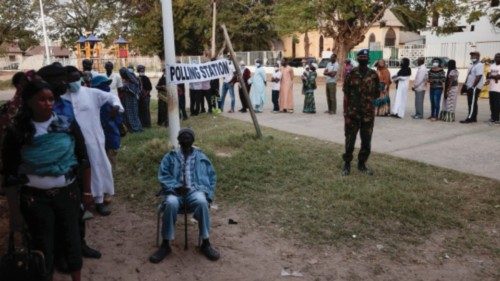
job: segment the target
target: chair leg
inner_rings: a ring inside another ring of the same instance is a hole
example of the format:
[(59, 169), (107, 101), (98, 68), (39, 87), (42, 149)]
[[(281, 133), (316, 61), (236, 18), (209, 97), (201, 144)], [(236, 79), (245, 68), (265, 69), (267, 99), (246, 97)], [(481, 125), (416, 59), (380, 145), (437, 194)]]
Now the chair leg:
[(158, 210), (157, 215), (157, 223), (156, 240), (156, 244), (158, 248), (160, 245), (160, 226), (161, 214), (161, 210)]

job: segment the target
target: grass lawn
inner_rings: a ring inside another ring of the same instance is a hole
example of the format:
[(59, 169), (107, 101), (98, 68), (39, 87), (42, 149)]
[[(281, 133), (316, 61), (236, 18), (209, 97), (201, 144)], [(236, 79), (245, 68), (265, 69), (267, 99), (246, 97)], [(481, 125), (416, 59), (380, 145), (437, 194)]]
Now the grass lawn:
[[(343, 244), (354, 247), (370, 240), (382, 241), (394, 249), (406, 243), (422, 243), (434, 233), (455, 233), (447, 238), (447, 245), (458, 253), (470, 250), (476, 250), (498, 257), (500, 253), (497, 235), (490, 232), (500, 221), (500, 182), (381, 154), (373, 153), (368, 164), (376, 172), (374, 176), (364, 176), (354, 169), (349, 177), (341, 177), (341, 157), (343, 146), (311, 138), (290, 134), (267, 128), (263, 129), (264, 137), (261, 141), (254, 139), (254, 130), (252, 124), (223, 117), (204, 115), (186, 120), (181, 126), (192, 126), (197, 134), (195, 144), (203, 149), (213, 161), (218, 175), (216, 200), (236, 208), (242, 208), (261, 224), (277, 230), (277, 234), (298, 239), (309, 245)], [(116, 174), (117, 194), (126, 198), (138, 207), (153, 210), (156, 203), (154, 194), (158, 190), (157, 171), (160, 160), (168, 150), (168, 129), (155, 127), (141, 134), (129, 134), (123, 141), (123, 146), (119, 153)]]

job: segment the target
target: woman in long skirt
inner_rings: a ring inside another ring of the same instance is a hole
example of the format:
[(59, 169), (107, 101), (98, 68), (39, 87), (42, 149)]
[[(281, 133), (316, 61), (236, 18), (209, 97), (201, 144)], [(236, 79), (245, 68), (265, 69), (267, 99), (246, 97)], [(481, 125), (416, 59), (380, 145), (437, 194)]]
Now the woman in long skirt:
[(316, 84), (317, 72), (316, 74), (317, 65), (313, 63), (314, 64), (310, 64), (309, 69), (311, 70), (304, 75), (302, 77), (304, 84), (304, 102), (303, 113), (316, 113), (314, 94), (314, 90), (316, 89)]
[(376, 116), (388, 116), (390, 113), (390, 104), (389, 89), (392, 82), (391, 80), (390, 73), (386, 66), (385, 61), (382, 59), (376, 63), (378, 78), (379, 76), (379, 81), (380, 97), (375, 100), (374, 101), (375, 110)]
[(130, 132), (139, 132), (143, 131), (142, 125), (139, 118), (139, 108), (140, 86), (139, 81), (136, 76), (132, 73), (126, 68), (122, 67), (119, 72), (121, 77), (123, 81), (123, 87), (122, 87), (124, 103), (123, 104), (125, 111), (125, 116), (126, 122)]
[(403, 58), (401, 64), (401, 68), (398, 72), (391, 80), (396, 81), (396, 87), (397, 89), (395, 98), (391, 108), (391, 113), (393, 117), (403, 118), (405, 112), (407, 100), (408, 88), (409, 81), (411, 74), (411, 70), (409, 66), (410, 63), (408, 58)]
[(458, 84), (458, 77), (459, 73), (456, 68), (456, 64), (455, 60), (450, 60), (448, 63), (448, 71), (446, 77), (445, 92), (443, 102), (444, 107), (443, 108), (442, 120), (446, 122), (455, 122), (455, 111), (457, 102), (457, 98), (459, 93)]

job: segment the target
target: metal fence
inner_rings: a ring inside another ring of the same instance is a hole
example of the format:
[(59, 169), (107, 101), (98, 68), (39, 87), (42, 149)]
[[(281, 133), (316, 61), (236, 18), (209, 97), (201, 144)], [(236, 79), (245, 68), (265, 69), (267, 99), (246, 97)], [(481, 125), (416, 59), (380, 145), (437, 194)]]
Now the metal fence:
[[(104, 64), (109, 61), (114, 64), (114, 69), (117, 70), (122, 67), (127, 67), (131, 66), (135, 68), (139, 65), (144, 65), (147, 72), (161, 72), (163, 67), (160, 59), (156, 56), (152, 57), (142, 56), (135, 56), (137, 57), (121, 58), (107, 58), (93, 59), (93, 68), (99, 72), (104, 72)], [(83, 59), (71, 58), (55, 58), (51, 61), (57, 61), (64, 65), (74, 65), (81, 68)]]
[[(251, 51), (249, 52), (235, 52), (237, 61), (243, 61), (247, 65), (254, 65), (256, 59), (262, 59), (264, 65), (271, 66), (275, 63), (281, 58), (280, 56), (281, 52), (277, 51)], [(176, 59), (182, 63), (198, 63), (207, 59), (202, 56), (181, 56)]]

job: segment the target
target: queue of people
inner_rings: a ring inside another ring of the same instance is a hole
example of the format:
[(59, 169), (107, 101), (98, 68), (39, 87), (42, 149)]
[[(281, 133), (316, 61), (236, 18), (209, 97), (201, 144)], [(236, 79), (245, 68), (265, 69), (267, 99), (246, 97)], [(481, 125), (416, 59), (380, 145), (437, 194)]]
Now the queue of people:
[(116, 163), (116, 156), (120, 147), (121, 139), (127, 132), (139, 132), (150, 126), (149, 98), (152, 87), (144, 66), (138, 65), (138, 78), (131, 68), (121, 68), (118, 74), (113, 72), (113, 65), (110, 61), (105, 64), (106, 73), (100, 74), (92, 69), (92, 60), (83, 60), (83, 72), (74, 66), (64, 66), (57, 62), (43, 67), (36, 71), (18, 72), (13, 76), (12, 83), (16, 89), (14, 97), (3, 106), (0, 119), (1, 163), (10, 163), (2, 166), (2, 189), (7, 195), (11, 218), (10, 226), (12, 233), (21, 232), (28, 234), (30, 249), (43, 252), (43, 272), (39, 272), (39, 280), (51, 280), (54, 269), (71, 274), (72, 280), (80, 280), (80, 270), (82, 266), (82, 258), (101, 258), (101, 253), (87, 244), (85, 221), (92, 216), (89, 209), (102, 216), (111, 215), (110, 205), (115, 192), (112, 170)]

